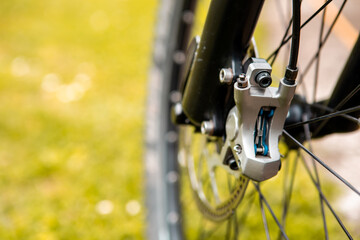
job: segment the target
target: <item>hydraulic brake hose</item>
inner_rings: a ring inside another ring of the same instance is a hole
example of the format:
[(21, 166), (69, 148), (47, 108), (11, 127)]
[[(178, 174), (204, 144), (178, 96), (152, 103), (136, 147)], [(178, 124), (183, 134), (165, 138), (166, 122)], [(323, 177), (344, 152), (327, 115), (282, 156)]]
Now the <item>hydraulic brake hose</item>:
[(287, 67), (285, 75), (285, 82), (290, 85), (291, 85), (295, 84), (295, 80), (298, 72), (297, 65), (298, 55), (300, 43), (300, 34), (301, 16), (300, 1), (302, 0), (293, 0), (293, 17), (292, 32), (291, 49), (288, 67)]

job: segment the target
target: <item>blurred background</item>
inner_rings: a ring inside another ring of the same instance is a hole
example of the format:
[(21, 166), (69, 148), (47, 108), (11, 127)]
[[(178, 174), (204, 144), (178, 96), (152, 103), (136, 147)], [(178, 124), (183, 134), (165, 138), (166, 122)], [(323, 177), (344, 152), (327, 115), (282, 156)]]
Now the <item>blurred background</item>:
[(157, 0), (93, 0), (89, 1), (73, 0), (1, 0), (0, 5), (0, 231), (0, 239), (142, 239), (144, 212), (143, 203), (142, 152), (142, 139), (146, 82), (151, 55)]

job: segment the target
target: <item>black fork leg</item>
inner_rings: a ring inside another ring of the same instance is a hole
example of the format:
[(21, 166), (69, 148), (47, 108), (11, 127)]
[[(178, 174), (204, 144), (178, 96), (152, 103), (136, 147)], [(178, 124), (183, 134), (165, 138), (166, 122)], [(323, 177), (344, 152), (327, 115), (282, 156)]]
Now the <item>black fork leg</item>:
[(183, 99), (182, 103), (184, 112), (194, 125), (200, 125), (203, 120), (214, 120), (216, 127), (224, 128), (224, 119), (229, 108), (234, 105), (232, 86), (225, 85), (221, 85), (219, 81), (219, 73), (222, 67), (232, 67), (236, 74), (241, 73), (241, 62), (244, 57), (250, 41), (260, 13), (264, 0), (212, 0), (201, 38), (201, 40), (194, 63), (193, 69), (190, 75), (183, 95)]

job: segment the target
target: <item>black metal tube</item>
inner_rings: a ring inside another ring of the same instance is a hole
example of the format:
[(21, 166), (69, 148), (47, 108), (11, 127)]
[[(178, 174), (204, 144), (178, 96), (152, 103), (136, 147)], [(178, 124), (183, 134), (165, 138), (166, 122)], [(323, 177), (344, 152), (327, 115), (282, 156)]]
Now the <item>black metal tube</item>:
[(300, 0), (293, 0), (293, 7), (292, 5), (293, 11), (292, 9), (293, 15), (292, 33), (291, 50), (290, 55), (288, 68), (292, 70), (297, 70), (298, 50), (299, 52), (300, 38), (301, 21)]
[(194, 66), (187, 83), (183, 96), (182, 105), (185, 113), (192, 123), (199, 126), (203, 120), (214, 120), (217, 126), (223, 125), (224, 116), (226, 115), (228, 101), (233, 101), (231, 86), (221, 85), (219, 81), (219, 73), (222, 67), (231, 67), (234, 63), (241, 69), (241, 61), (245, 55), (260, 13), (264, 0), (212, 0), (201, 38), (200, 44), (195, 61)]
[(298, 56), (300, 41), (301, 19), (301, 11), (300, 7), (301, 3), (300, 0), (293, 0), (292, 9), (293, 14), (292, 21), (292, 29), (291, 48), (290, 52), (289, 63), (285, 72), (284, 81), (285, 83), (290, 85), (294, 85), (297, 76), (298, 70), (297, 66)]

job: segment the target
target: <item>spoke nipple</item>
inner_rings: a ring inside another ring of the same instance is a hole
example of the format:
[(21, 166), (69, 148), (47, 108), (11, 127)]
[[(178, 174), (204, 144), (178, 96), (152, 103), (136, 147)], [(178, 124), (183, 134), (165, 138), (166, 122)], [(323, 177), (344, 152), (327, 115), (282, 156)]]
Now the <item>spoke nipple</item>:
[(232, 69), (230, 68), (225, 68), (221, 69), (221, 70), (219, 74), (219, 78), (221, 83), (231, 84), (234, 76), (233, 73)]
[(204, 134), (212, 135), (214, 133), (215, 125), (214, 127), (214, 122), (210, 120), (211, 121), (203, 121), (201, 124), (201, 133)]

